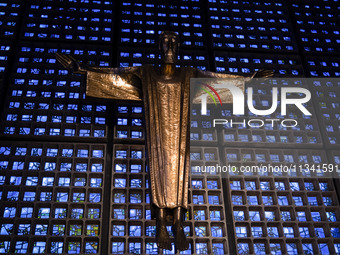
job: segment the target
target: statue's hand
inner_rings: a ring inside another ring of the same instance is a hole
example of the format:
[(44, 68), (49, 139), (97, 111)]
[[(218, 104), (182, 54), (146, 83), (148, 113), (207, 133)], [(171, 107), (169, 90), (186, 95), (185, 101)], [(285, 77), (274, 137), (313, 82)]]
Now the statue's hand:
[(59, 63), (63, 65), (63, 67), (74, 73), (84, 73), (84, 71), (81, 67), (79, 62), (74, 58), (71, 56), (60, 53), (56, 53), (56, 58)]
[(268, 78), (274, 76), (274, 74), (273, 70), (266, 70), (262, 69), (262, 70), (257, 71), (254, 77), (255, 78)]

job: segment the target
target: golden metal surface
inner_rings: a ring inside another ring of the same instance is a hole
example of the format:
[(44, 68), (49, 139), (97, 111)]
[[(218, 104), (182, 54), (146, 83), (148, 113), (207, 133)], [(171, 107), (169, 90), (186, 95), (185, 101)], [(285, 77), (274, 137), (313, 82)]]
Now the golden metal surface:
[(188, 204), (188, 198), (190, 142), (190, 122), (189, 118), (190, 114), (189, 110), (190, 102), (190, 78), (241, 78), (240, 87), (244, 86), (244, 82), (248, 79), (240, 76), (207, 72), (188, 67), (177, 68), (173, 70), (165, 72), (159, 68), (149, 65), (145, 65), (140, 67), (125, 68), (100, 68), (85, 70), (87, 75), (87, 85), (86, 92), (88, 96), (126, 100), (143, 100), (145, 112), (146, 128), (146, 135), (150, 177), (152, 196), (152, 203), (160, 208), (173, 208), (180, 207), (187, 208)]

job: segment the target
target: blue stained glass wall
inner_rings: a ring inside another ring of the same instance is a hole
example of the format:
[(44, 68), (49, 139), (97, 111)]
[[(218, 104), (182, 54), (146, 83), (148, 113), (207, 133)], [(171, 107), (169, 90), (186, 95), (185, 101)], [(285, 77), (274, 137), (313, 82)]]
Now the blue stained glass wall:
[[(312, 163), (340, 164), (340, 132), (339, 101), (340, 85), (336, 80), (322, 81), (321, 77), (334, 78), (339, 77), (339, 1), (322, 1), (220, 0), (132, 1), (80, 0), (35, 0), (11, 1), (1, 0), (0, 5), (0, 109), (1, 113), (0, 134), (0, 253), (57, 254), (175, 254), (174, 247), (172, 251), (158, 250), (155, 238), (155, 220), (151, 219), (148, 171), (146, 156), (143, 107), (141, 103), (96, 99), (85, 96), (85, 78), (67, 71), (56, 61), (55, 52), (71, 55), (90, 66), (115, 67), (139, 66), (145, 64), (160, 64), (157, 41), (160, 31), (171, 30), (178, 32), (181, 42), (178, 66), (192, 66), (202, 70), (247, 75), (261, 69), (273, 69), (276, 77), (313, 78), (313, 82), (304, 86), (312, 91), (312, 99), (307, 107), (313, 114), (309, 119), (292, 111), (291, 116), (298, 119), (300, 125), (294, 128), (267, 125), (258, 129), (227, 127), (222, 130), (212, 130), (209, 120), (199, 121), (193, 118), (190, 139), (204, 145), (191, 152), (191, 161), (200, 166), (210, 166), (219, 161), (238, 165)], [(230, 176), (222, 179), (220, 175), (191, 173), (189, 196), (189, 208), (184, 226), (191, 247), (179, 254), (340, 254), (340, 239), (339, 182), (330, 178), (315, 178), (309, 175)], [(270, 89), (258, 88), (253, 96), (257, 107), (267, 107), (270, 103)], [(226, 117), (230, 115), (230, 108), (222, 112)]]

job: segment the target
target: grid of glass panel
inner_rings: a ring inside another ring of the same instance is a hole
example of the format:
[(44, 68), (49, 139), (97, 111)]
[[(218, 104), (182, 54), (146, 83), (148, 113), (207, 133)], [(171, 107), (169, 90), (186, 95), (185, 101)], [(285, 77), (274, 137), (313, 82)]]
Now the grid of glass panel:
[(6, 66), (8, 57), (10, 50), (10, 42), (6, 41), (4, 41), (0, 47), (0, 89), (4, 90), (3, 89), (3, 76), (6, 69)]
[[(306, 149), (306, 146), (320, 148), (322, 144), (321, 136), (316, 119), (305, 120), (303, 127), (314, 126), (314, 132), (305, 130), (299, 134), (299, 130), (292, 131), (270, 128), (268, 124), (261, 129), (239, 128), (235, 132), (227, 125), (218, 130), (212, 128), (211, 120), (213, 115), (221, 116), (221, 110), (211, 108), (208, 112), (209, 117), (203, 118), (199, 116), (199, 109), (192, 109), (191, 130), (191, 144), (197, 143), (206, 145), (205, 150), (215, 151), (217, 146), (225, 148), (223, 159), (219, 164), (231, 166), (232, 171), (228, 175), (222, 174), (222, 181), (227, 186), (224, 191), (232, 206), (233, 228), (228, 231), (235, 231), (230, 240), (235, 239), (237, 254), (316, 254), (320, 253), (331, 254), (338, 251), (339, 241), (339, 210), (338, 199), (333, 181), (328, 174), (309, 166), (328, 162), (326, 153), (322, 150), (314, 150)], [(239, 173), (240, 168), (258, 166), (262, 173)], [(271, 173), (263, 169), (270, 164), (274, 167), (287, 167), (288, 171), (275, 171)], [(340, 165), (339, 151), (333, 151), (333, 164)], [(222, 110), (222, 115), (229, 119), (231, 115), (229, 111)], [(293, 149), (300, 145), (301, 150), (291, 149), (282, 150), (282, 147), (287, 148), (290, 144)], [(310, 136), (308, 142), (300, 136), (301, 134)], [(259, 98), (264, 99), (264, 93), (259, 93)], [(333, 173), (336, 174), (337, 168), (333, 165)], [(263, 130), (267, 135), (260, 134)], [(210, 169), (217, 164), (211, 164)], [(294, 169), (294, 165), (301, 166)], [(265, 85), (261, 88), (265, 91)], [(267, 149), (272, 145), (273, 149)]]
[(22, 4), (22, 1), (16, 0), (3, 0), (1, 1), (0, 2), (0, 37), (2, 37), (13, 38), (16, 32), (17, 24), (18, 21), (20, 17), (20, 8)]
[(331, 57), (326, 57), (328, 58), (317, 56), (307, 56), (306, 58), (308, 67), (307, 65), (308, 70), (307, 74), (308, 74), (312, 77), (339, 77), (340, 75), (339, 66), (340, 68), (340, 62), (339, 58)]
[(133, 105), (130, 104), (117, 106), (116, 111), (114, 126), (114, 137), (117, 139), (131, 139), (138, 140), (144, 143), (145, 134), (144, 133), (144, 121), (142, 103), (137, 103)]
[(316, 79), (313, 81), (313, 85), (316, 104), (319, 116), (318, 116), (321, 121), (321, 128), (327, 140), (324, 142), (329, 146), (339, 148), (340, 140), (340, 131), (339, 127), (340, 123), (340, 103), (339, 99), (340, 95), (340, 83), (335, 79)]
[(2, 142), (0, 149), (0, 182), (1, 206), (0, 213), (1, 217), (0, 248), (0, 253), (61, 254), (87, 254), (100, 253), (100, 247), (101, 235), (100, 231), (103, 206), (102, 201), (104, 181), (103, 174), (105, 165), (104, 158), (106, 151), (106, 146), (102, 144), (91, 145), (87, 144), (47, 143)]
[(113, 1), (89, 0), (62, 1), (64, 0), (51, 1), (47, 0), (39, 1), (30, 0), (27, 4), (27, 8), (25, 16), (24, 27), (22, 34), (23, 39), (33, 38), (41, 40), (60, 40), (77, 41), (81, 42), (86, 41), (111, 43), (113, 39), (112, 32), (113, 27), (112, 26), (114, 18)]
[[(339, 215), (338, 200), (336, 196), (332, 179), (303, 178), (285, 178), (273, 177), (263, 177), (231, 177), (229, 180), (233, 210), (235, 233), (237, 241), (237, 248), (238, 254), (334, 254), (339, 252)], [(314, 152), (307, 152), (313, 154)]]
[[(135, 48), (132, 47), (120, 49), (119, 54), (119, 66), (121, 67), (136, 66), (140, 66), (144, 64), (160, 65), (160, 60), (161, 58), (159, 53), (153, 49), (144, 48)], [(208, 54), (204, 51), (182, 51), (179, 53), (177, 67), (184, 66), (188, 66), (195, 67), (201, 70), (209, 70)]]
[(339, 51), (340, 36), (338, 14), (340, 6), (337, 0), (310, 1), (306, 2), (298, 0), (300, 1), (292, 1), (293, 14), (296, 21), (296, 27), (298, 31), (298, 38), (299, 42), (302, 46), (305, 53), (338, 53)]
[(99, 139), (107, 137), (106, 122), (106, 115), (107, 107), (104, 101), (97, 102), (88, 98), (84, 101), (85, 93), (85, 82), (84, 77), (77, 75), (71, 75), (69, 71), (65, 70), (56, 60), (55, 53), (71, 54), (76, 58), (83, 60), (83, 63), (107, 67), (110, 63), (110, 48), (98, 48), (85, 46), (63, 47), (56, 45), (36, 44), (22, 43), (19, 47), (19, 51), (16, 58), (17, 61), (13, 70), (11, 78), (11, 83), (9, 88), (1, 125), (1, 134), (20, 136), (59, 137), (82, 137)]
[(192, 223), (190, 224), (193, 234), (193, 242), (194, 250), (191, 250), (193, 254), (217, 254), (228, 254), (227, 232), (224, 199), (221, 175), (219, 174), (213, 174), (197, 171), (197, 166), (202, 167), (200, 168), (216, 165), (219, 161), (219, 152), (218, 148), (204, 147), (194, 147), (190, 149), (191, 170), (190, 189), (191, 199), (189, 215), (188, 214), (187, 221)]
[(254, 51), (261, 50), (296, 52), (297, 48), (294, 36), (292, 32), (291, 24), (285, 1), (243, 1), (209, 0), (209, 14), (211, 26), (211, 34), (214, 48), (218, 48), (231, 50), (238, 49), (236, 50)]
[[(332, 254), (338, 249), (339, 213), (338, 199), (335, 190), (333, 180), (328, 178), (322, 178), (322, 171), (310, 171), (306, 169), (301, 172), (288, 172), (283, 179), (282, 173), (271, 173), (263, 172), (263, 174), (248, 173), (244, 175), (231, 174), (227, 183), (230, 188), (230, 197), (233, 209), (233, 214), (238, 254), (317, 254), (321, 253)], [(225, 148), (226, 161), (237, 169), (243, 166), (251, 166), (263, 164), (284, 165), (307, 163), (313, 163), (317, 164), (327, 162), (325, 153), (318, 150), (283, 150), (277, 149), (273, 150), (257, 149), (236, 149)]]
[(173, 30), (178, 32), (181, 38), (181, 45), (184, 47), (201, 47), (206, 46), (206, 40), (205, 31), (203, 25), (204, 23), (202, 6), (199, 0), (175, 0), (170, 2), (168, 1), (136, 1), (126, 0), (121, 2), (121, 10), (120, 41), (121, 45), (135, 45), (138, 47), (145, 45), (154, 46), (154, 44), (158, 42), (158, 36), (160, 32), (167, 30)]

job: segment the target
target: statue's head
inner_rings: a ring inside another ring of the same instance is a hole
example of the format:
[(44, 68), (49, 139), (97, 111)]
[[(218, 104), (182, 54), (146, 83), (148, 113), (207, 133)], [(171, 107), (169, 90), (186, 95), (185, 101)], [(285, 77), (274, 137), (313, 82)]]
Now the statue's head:
[(159, 41), (159, 47), (161, 55), (162, 61), (162, 63), (171, 64), (173, 64), (177, 62), (178, 51), (179, 45), (179, 37), (177, 33), (172, 31), (164, 31), (160, 34)]

